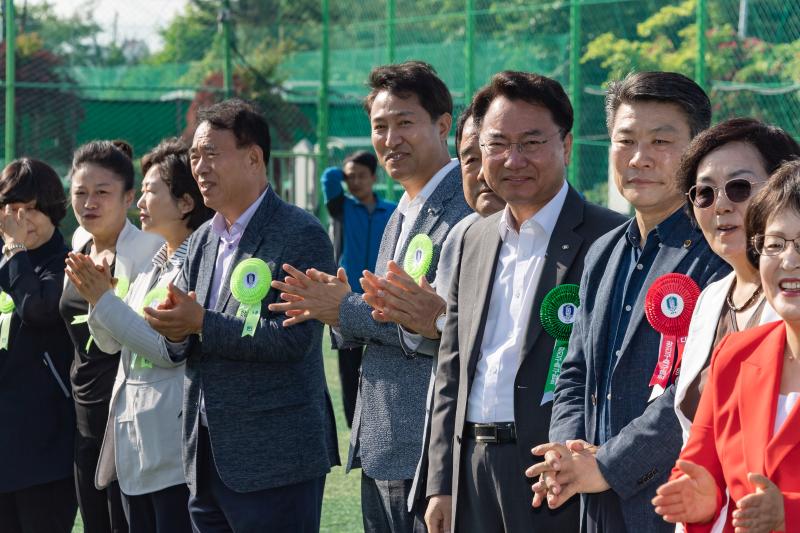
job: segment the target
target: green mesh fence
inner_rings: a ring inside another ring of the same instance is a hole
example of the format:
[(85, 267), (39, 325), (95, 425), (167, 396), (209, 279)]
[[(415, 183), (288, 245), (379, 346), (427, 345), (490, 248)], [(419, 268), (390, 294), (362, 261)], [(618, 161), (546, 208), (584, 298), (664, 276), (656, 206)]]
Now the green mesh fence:
[[(272, 123), (274, 152), (269, 175), (284, 197), (311, 210), (319, 210), (319, 165), (338, 164), (351, 151), (370, 148), (370, 127), (362, 106), (367, 75), (373, 66), (408, 59), (430, 61), (451, 89), (458, 110), (493, 73), (505, 69), (531, 70), (558, 79), (569, 92), (576, 110), (574, 151), (569, 180), (596, 203), (608, 202), (608, 143), (603, 106), (604, 84), (633, 70), (657, 69), (678, 71), (693, 77), (710, 92), (715, 122), (732, 116), (755, 116), (798, 135), (800, 111), (800, 4), (783, 0), (584, 0), (568, 2), (517, 0), (380, 0), (368, 3), (345, 0), (298, 1), (198, 0), (166, 0), (151, 5), (154, 20), (170, 6), (193, 24), (172, 30), (180, 37), (127, 64), (79, 64), (70, 48), (48, 49), (47, 42), (19, 25), (16, 42), (15, 153), (43, 158), (65, 174), (73, 149), (93, 138), (125, 138), (141, 156), (163, 137), (191, 134), (197, 109), (232, 93), (257, 101)], [(399, 192), (384, 175), (379, 185), (390, 198)], [(175, 62), (158, 61), (171, 52)]]

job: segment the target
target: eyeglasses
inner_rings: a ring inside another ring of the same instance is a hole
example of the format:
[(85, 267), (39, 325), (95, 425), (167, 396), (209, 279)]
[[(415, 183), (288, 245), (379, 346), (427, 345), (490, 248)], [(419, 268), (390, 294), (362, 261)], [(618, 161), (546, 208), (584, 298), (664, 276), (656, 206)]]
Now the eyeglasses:
[(509, 142), (502, 139), (492, 139), (479, 143), (488, 157), (493, 158), (506, 158), (510, 156), (512, 147), (516, 145), (518, 152), (528, 156), (535, 154), (554, 137), (562, 134), (562, 130), (560, 129), (553, 133), (544, 137), (528, 137), (519, 142)]
[(755, 235), (752, 240), (753, 245), (758, 254), (765, 256), (776, 256), (781, 254), (786, 248), (788, 243), (793, 243), (796, 252), (800, 254), (800, 237), (793, 239), (785, 239), (784, 237), (773, 235)]
[(755, 186), (761, 185), (761, 183), (754, 184), (748, 180), (743, 178), (736, 178), (728, 181), (722, 188), (703, 184), (695, 185), (686, 193), (693, 205), (702, 209), (710, 207), (716, 202), (717, 196), (721, 190), (727, 199), (733, 202), (738, 203), (744, 202), (750, 197)]

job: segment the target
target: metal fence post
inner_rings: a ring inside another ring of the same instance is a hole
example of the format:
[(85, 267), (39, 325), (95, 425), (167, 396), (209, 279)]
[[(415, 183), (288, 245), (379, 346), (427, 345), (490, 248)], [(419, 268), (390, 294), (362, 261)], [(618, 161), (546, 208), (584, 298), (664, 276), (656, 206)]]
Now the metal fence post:
[[(330, 42), (329, 38), (330, 28), (329, 0), (321, 0), (322, 22), (321, 63), (317, 115), (317, 138), (318, 152), (317, 156), (318, 166), (316, 174), (321, 175), (322, 170), (328, 166), (329, 102), (329, 77), (330, 55)], [(324, 226), (327, 221), (327, 212), (324, 205), (324, 198), (321, 184), (315, 175), (315, 184), (317, 201), (316, 214)]]
[(6, 25), (5, 32), (6, 51), (5, 88), (5, 141), (4, 164), (7, 164), (15, 158), (15, 126), (16, 122), (15, 115), (15, 43), (16, 38), (15, 17), (14, 5), (13, 0), (5, 0)]
[(707, 16), (706, 0), (697, 0), (696, 18), (697, 34), (697, 53), (695, 69), (695, 80), (698, 85), (705, 90), (707, 90), (705, 55), (706, 47), (706, 38)]
[(386, 21), (387, 57), (388, 63), (394, 63), (396, 55), (395, 44), (395, 29), (396, 7), (396, 0), (387, 0)]
[(464, 100), (465, 106), (470, 102), (475, 87), (474, 56), (475, 0), (466, 0), (466, 14), (465, 57), (465, 77)]
[(225, 97), (230, 98), (233, 94), (232, 71), (231, 46), (231, 13), (229, 0), (222, 0), (222, 10), (220, 14), (220, 20), (222, 32), (223, 44), (223, 85)]
[(581, 148), (580, 144), (581, 126), (581, 82), (580, 77), (581, 39), (581, 19), (580, 0), (572, 0), (570, 8), (570, 54), (569, 87), (573, 110), (573, 144), (570, 164), (568, 171), (568, 180), (572, 185), (577, 187), (578, 175), (580, 168), (580, 160)]

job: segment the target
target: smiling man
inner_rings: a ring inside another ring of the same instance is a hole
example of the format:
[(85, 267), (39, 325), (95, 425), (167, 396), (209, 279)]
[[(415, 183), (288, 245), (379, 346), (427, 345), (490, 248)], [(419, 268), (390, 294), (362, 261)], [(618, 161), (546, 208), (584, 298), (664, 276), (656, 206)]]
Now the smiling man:
[(583, 267), (583, 259), (590, 245), (601, 235), (626, 220), (621, 215), (586, 202), (566, 183), (565, 174), (571, 156), (573, 109), (560, 83), (536, 74), (508, 71), (499, 73), (475, 95), (472, 105), (483, 178), (496, 195), (508, 204), (501, 211), (474, 222), (455, 246), (462, 252), (453, 266), (436, 375), (428, 461), (426, 522), (431, 533), (450, 531), (492, 533), (506, 531), (558, 531), (565, 533), (578, 531), (578, 501), (567, 508), (534, 510), (530, 505), (529, 484), (524, 475), (531, 447), (547, 434), (551, 403), (543, 399), (554, 340), (542, 330), (538, 312), (546, 293), (561, 283), (578, 283)]
[(676, 73), (642, 71), (610, 85), (606, 98), (607, 123), (611, 140), (611, 161), (617, 188), (635, 209), (635, 219), (599, 239), (588, 253), (581, 283), (580, 303), (570, 340), (569, 351), (556, 387), (549, 438), (551, 443), (537, 447), (533, 452), (546, 460), (528, 469), (527, 475), (541, 478), (535, 485), (534, 507), (546, 502), (551, 509), (558, 508), (576, 494), (583, 494), (583, 530), (589, 532), (667, 532), (675, 529), (656, 515), (650, 502), (658, 486), (665, 482), (683, 444), (680, 427), (673, 410), (674, 384), (658, 397), (649, 383), (659, 358), (660, 335), (644, 320), (644, 298), (653, 281), (671, 271), (688, 275), (702, 288), (731, 269), (711, 251), (698, 228), (694, 227), (681, 207), (686, 203), (676, 176), (681, 156), (693, 137), (710, 124), (711, 110), (707, 95), (692, 80)]
[[(348, 468), (362, 466), (362, 511), (365, 532), (399, 532), (424, 531), (423, 517), (407, 512), (406, 506), (421, 448), (426, 407), (426, 391), (432, 367), (431, 356), (407, 356), (401, 348), (396, 324), (377, 322), (362, 295), (352, 291), (342, 268), (336, 278), (312, 271), (309, 276), (286, 265), (294, 279), (286, 283), (274, 281), (273, 286), (284, 292), (286, 303), (270, 305), (270, 309), (285, 312), (292, 317), (286, 324), (292, 324), (315, 318), (333, 326), (337, 347), (365, 344), (358, 395), (352, 429)], [(401, 184), (405, 191), (384, 232), (378, 254), (375, 275), (383, 276), (391, 259), (401, 263), (414, 236), (427, 236), (430, 247), (427, 281), (434, 282), (442, 245), (455, 224), (471, 212), (464, 198), (458, 161), (450, 159), (447, 142), (452, 120), (452, 99), (449, 91), (430, 65), (415, 60), (400, 64), (378, 67), (371, 72), (368, 83), (370, 88), (365, 104), (372, 130), (372, 143), (379, 160), (391, 178)]]

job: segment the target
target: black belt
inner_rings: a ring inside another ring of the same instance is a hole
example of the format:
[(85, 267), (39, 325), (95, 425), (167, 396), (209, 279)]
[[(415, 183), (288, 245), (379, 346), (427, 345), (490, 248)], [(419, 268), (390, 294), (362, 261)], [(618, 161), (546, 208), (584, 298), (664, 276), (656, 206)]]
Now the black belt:
[(476, 442), (487, 443), (495, 443), (499, 444), (516, 442), (516, 435), (515, 424), (511, 422), (493, 424), (487, 423), (477, 423), (465, 422), (464, 434), (466, 438), (474, 438)]

